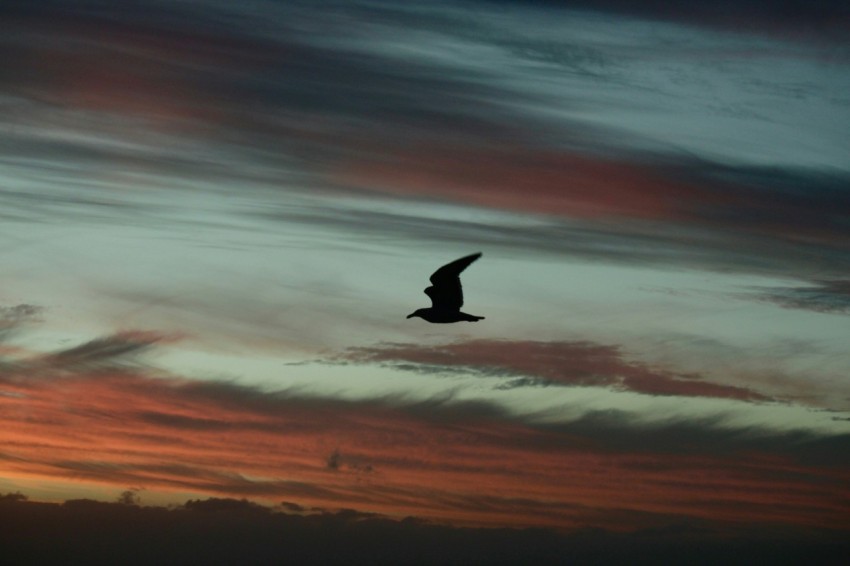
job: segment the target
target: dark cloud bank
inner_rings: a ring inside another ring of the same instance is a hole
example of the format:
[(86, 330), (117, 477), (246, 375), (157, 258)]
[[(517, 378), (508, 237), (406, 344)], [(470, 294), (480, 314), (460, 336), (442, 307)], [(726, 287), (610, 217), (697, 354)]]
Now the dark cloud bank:
[(770, 2), (759, 0), (721, 0), (710, 2), (691, 2), (684, 0), (645, 0), (641, 2), (632, 2), (628, 0), (486, 0), (492, 5), (530, 5), (548, 8), (566, 8), (625, 14), (698, 24), (749, 29), (786, 30), (790, 28), (806, 32), (826, 31), (847, 32), (850, 27), (850, 9), (845, 1), (837, 0), (777, 0)]
[(700, 564), (817, 564), (837, 563), (850, 552), (850, 543), (836, 531), (780, 532), (754, 524), (745, 535), (726, 536), (712, 526), (688, 521), (665, 528), (621, 533), (592, 529), (564, 533), (543, 529), (503, 529), (459, 528), (426, 523), (411, 517), (399, 520), (348, 510), (316, 510), (307, 514), (287, 513), (261, 506), (246, 500), (226, 499), (188, 500), (184, 505), (167, 508), (71, 499), (62, 504), (30, 502), (21, 494), (0, 495), (0, 543), (5, 559), (15, 564), (61, 563), (66, 564), (516, 564), (657, 564), (661, 563)]

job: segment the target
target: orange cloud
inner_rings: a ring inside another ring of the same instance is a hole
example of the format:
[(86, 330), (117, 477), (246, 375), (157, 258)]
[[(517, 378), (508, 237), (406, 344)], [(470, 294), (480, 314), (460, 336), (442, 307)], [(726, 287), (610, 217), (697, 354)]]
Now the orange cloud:
[(230, 384), (148, 376), (137, 372), (94, 368), (56, 379), (29, 379), (25, 372), (3, 377), (0, 386), (0, 474), (7, 478), (41, 482), (74, 480), (116, 487), (140, 486), (149, 491), (178, 491), (295, 502), (305, 507), (349, 508), (395, 516), (411, 515), (460, 524), (571, 527), (592, 525), (625, 530), (665, 523), (672, 516), (742, 523), (763, 522), (848, 528), (849, 472), (844, 464), (809, 462), (776, 448), (787, 439), (769, 443), (725, 441), (722, 433), (701, 433), (692, 429), (626, 432), (621, 425), (590, 423), (543, 427), (509, 419), (497, 409), (483, 404), (442, 402), (405, 403), (388, 399), (358, 402), (269, 393)]

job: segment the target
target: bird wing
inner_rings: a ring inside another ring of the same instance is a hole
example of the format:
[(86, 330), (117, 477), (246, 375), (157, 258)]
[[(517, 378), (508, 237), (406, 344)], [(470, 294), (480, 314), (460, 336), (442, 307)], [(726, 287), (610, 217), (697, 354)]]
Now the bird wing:
[(441, 267), (431, 275), (430, 280), (433, 285), (423, 290), (431, 299), (433, 308), (448, 310), (459, 310), (463, 304), (463, 297), (462, 288), (459, 276), (461, 272), (482, 255), (480, 252), (456, 260)]

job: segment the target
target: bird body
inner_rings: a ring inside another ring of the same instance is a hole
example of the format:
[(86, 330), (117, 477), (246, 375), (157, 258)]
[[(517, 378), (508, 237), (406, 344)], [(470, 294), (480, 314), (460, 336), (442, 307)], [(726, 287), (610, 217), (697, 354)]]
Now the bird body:
[(444, 310), (437, 309), (433, 308), (422, 308), (407, 316), (407, 318), (418, 317), (432, 323), (451, 323), (463, 321), (474, 322), (484, 319), (485, 317), (472, 315), (458, 311)]
[(481, 256), (480, 252), (459, 259), (443, 266), (433, 273), (430, 278), (432, 285), (424, 290), (432, 302), (432, 307), (419, 309), (407, 316), (407, 318), (418, 317), (432, 323), (451, 323), (463, 321), (474, 322), (484, 319), (484, 317), (467, 314), (459, 311), (463, 304), (463, 294), (459, 276), (462, 271)]

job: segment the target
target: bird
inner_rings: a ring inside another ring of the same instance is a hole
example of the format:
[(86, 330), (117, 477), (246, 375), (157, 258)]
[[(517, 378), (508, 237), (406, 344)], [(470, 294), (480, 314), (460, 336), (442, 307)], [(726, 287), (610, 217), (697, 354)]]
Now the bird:
[(419, 317), (430, 323), (451, 323), (464, 321), (476, 322), (486, 317), (471, 315), (460, 311), (463, 301), (462, 287), (459, 276), (462, 271), (483, 255), (479, 252), (460, 258), (441, 267), (430, 276), (431, 285), (423, 291), (431, 298), (432, 306), (429, 308), (420, 308), (405, 318)]

